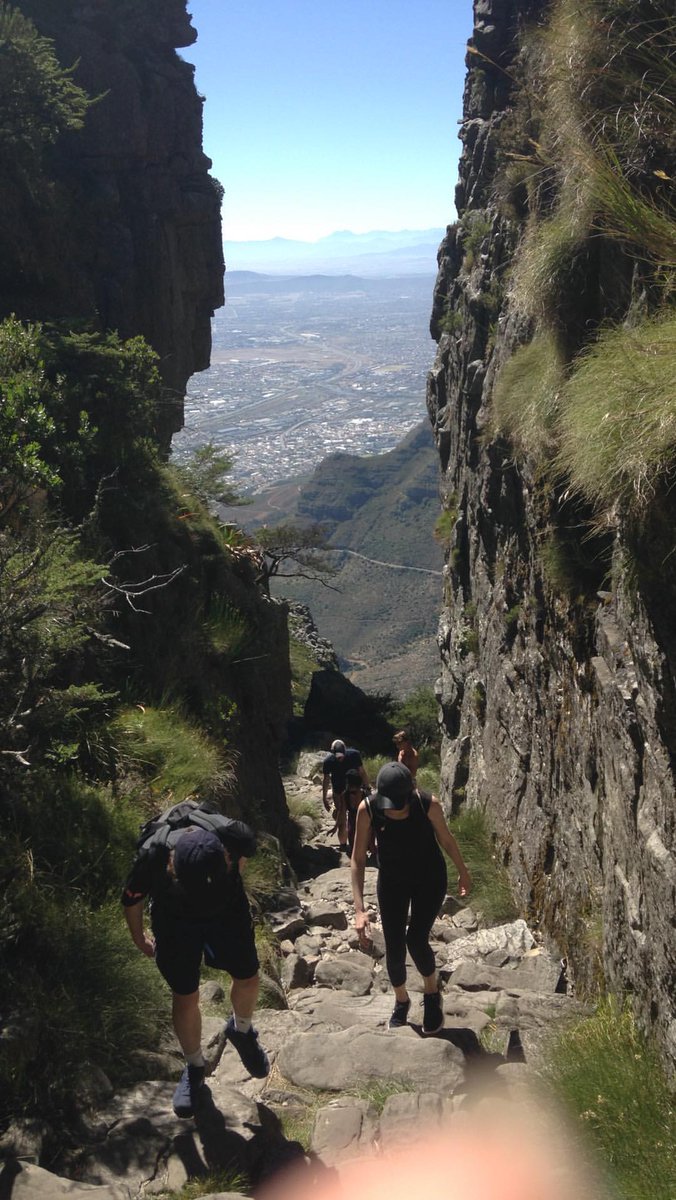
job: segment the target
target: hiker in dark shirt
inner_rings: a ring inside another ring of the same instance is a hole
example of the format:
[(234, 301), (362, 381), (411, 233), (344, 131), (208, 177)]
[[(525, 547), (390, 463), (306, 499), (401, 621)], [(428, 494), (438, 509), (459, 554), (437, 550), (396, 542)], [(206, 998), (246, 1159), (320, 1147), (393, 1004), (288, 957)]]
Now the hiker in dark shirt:
[[(228, 821), (228, 835), (195, 826), (173, 830), (167, 837), (152, 837), (140, 847), (123, 892), (122, 901), (132, 940), (142, 953), (153, 958), (172, 991), (172, 1015), (175, 1032), (187, 1062), (173, 1097), (174, 1110), (179, 1117), (193, 1116), (205, 1078), (205, 1063), (201, 1047), (201, 1015), (199, 1005), (199, 982), (202, 957), (208, 966), (228, 971), (232, 978), (232, 1014), (225, 1028), (226, 1039), (233, 1044), (249, 1074), (261, 1078), (269, 1073), (269, 1062), (251, 1022), (259, 990), (259, 965), (250, 910), (239, 870), (257, 849), (251, 829), (240, 821)], [(144, 930), (144, 900), (150, 896), (152, 936)]]
[(433, 1034), (443, 1028), (444, 1017), (436, 974), (434, 953), (429, 942), (430, 933), (446, 893), (447, 875), (442, 849), (446, 851), (458, 870), (460, 896), (466, 896), (471, 888), (471, 879), (455, 839), (448, 828), (440, 803), (434, 796), (416, 789), (410, 771), (400, 762), (385, 764), (378, 774), (375, 795), (363, 799), (357, 813), (355, 842), (351, 865), (356, 927), (362, 949), (368, 949), (371, 943), (369, 914), (364, 905), (364, 877), (367, 852), (371, 830), (375, 832), (379, 866), (377, 892), (386, 952), (386, 968), (395, 993), (395, 1006), (389, 1022), (390, 1029), (407, 1024), (410, 1000), (406, 986), (406, 949), (423, 978), (424, 1034)]
[(326, 812), (331, 811), (328, 799), (329, 784), (331, 788), (340, 849), (349, 854), (347, 826), (346, 799), (345, 795), (347, 771), (357, 770), (364, 788), (370, 789), (370, 783), (359, 752), (353, 748), (347, 748), (342, 740), (336, 739), (331, 746), (331, 752), (325, 757), (323, 765), (322, 799)]

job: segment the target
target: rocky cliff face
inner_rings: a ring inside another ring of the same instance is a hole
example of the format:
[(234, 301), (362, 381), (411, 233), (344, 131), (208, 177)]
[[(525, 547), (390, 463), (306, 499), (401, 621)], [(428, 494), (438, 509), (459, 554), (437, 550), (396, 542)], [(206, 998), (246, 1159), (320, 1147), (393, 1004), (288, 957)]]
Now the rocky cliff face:
[[(676, 966), (674, 932), (676, 905), (674, 731), (673, 582), (668, 558), (673, 542), (673, 506), (665, 490), (642, 530), (643, 555), (636, 529), (621, 511), (590, 526), (590, 511), (547, 469), (546, 456), (520, 453), (516, 440), (499, 436), (494, 416), (494, 385), (504, 364), (542, 329), (542, 320), (515, 304), (508, 279), (531, 228), (543, 215), (527, 197), (511, 195), (511, 208), (503, 204), (505, 172), (528, 155), (528, 124), (517, 130), (517, 81), (531, 69), (520, 38), (526, 24), (549, 20), (551, 6), (531, 0), (474, 0), (475, 28), (468, 59), (458, 200), (459, 224), (450, 228), (440, 248), (432, 327), (439, 349), (428, 383), (428, 405), (443, 470), (444, 503), (452, 526), (439, 637), (442, 660), (440, 700), (444, 721), (443, 784), (448, 805), (474, 804), (486, 809), (525, 912), (542, 926), (568, 960), (569, 971), (580, 988), (593, 989), (603, 976), (612, 989), (632, 995), (645, 1026), (654, 1029), (669, 1060), (676, 1063)], [(568, 364), (579, 346), (592, 341), (603, 323), (630, 321), (651, 290), (622, 246), (597, 237), (576, 247), (581, 282), (556, 332)], [(555, 208), (558, 183), (554, 178), (546, 204)]]
[(12, 311), (29, 318), (87, 318), (126, 337), (141, 333), (159, 354), (166, 395), (162, 437), (167, 448), (172, 432), (182, 427), (184, 386), (192, 373), (209, 366), (211, 314), (223, 301), (223, 260), (220, 220), (220, 187), (209, 175), (210, 162), (202, 152), (202, 101), (195, 90), (192, 67), (175, 53), (197, 38), (183, 0), (70, 0), (57, 6), (44, 0), (19, 0), (18, 6), (53, 43), (62, 65), (74, 67), (74, 80), (98, 101), (88, 111), (83, 130), (60, 140), (49, 164), (49, 196), (17, 198), (5, 258), (16, 255), (16, 263), (6, 263), (0, 306), (3, 316)]

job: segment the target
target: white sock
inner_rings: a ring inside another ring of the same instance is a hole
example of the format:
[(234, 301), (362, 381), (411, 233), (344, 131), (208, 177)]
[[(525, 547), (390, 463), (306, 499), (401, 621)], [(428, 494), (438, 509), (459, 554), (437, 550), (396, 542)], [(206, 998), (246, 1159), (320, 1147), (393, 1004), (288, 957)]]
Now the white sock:
[(248, 1033), (252, 1026), (252, 1018), (239, 1017), (237, 1014), (233, 1012), (233, 1018), (237, 1031), (244, 1033)]
[(191, 1054), (185, 1054), (186, 1064), (194, 1066), (204, 1066), (205, 1062), (202, 1050), (200, 1047), (197, 1051)]

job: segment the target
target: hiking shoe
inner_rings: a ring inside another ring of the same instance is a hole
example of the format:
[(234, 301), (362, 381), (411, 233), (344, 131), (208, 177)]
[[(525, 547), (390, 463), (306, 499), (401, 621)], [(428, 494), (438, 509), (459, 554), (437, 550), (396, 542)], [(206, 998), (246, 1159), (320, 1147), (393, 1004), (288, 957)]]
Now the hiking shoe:
[(406, 1000), (396, 1002), (388, 1023), (388, 1028), (392, 1029), (406, 1026), (411, 1003), (410, 998)]
[(440, 993), (438, 992), (423, 995), (423, 1005), (424, 1013), (422, 1029), (423, 1034), (430, 1035), (437, 1033), (443, 1028), (445, 1019), (441, 1003)]
[(260, 1045), (257, 1033), (253, 1027), (246, 1033), (236, 1029), (234, 1018), (231, 1016), (225, 1027), (226, 1039), (230, 1041), (238, 1053), (244, 1066), (251, 1076), (258, 1078), (262, 1078), (268, 1075), (270, 1070), (270, 1063), (267, 1055)]
[(204, 1085), (205, 1070), (204, 1066), (186, 1065), (183, 1071), (173, 1096), (173, 1109), (178, 1118), (188, 1118), (192, 1117), (199, 1102), (200, 1093)]

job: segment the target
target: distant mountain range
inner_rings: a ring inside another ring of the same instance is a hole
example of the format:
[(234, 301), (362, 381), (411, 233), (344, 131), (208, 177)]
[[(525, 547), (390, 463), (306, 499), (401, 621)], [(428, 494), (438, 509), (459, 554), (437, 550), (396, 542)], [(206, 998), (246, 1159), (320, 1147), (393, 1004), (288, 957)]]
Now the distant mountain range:
[(233, 271), (256, 271), (277, 274), (320, 272), (332, 275), (350, 273), (368, 277), (436, 273), (436, 253), (445, 231), (441, 228), (427, 230), (377, 231), (361, 234), (339, 231), (313, 242), (276, 238), (260, 241), (225, 241), (226, 266)]

